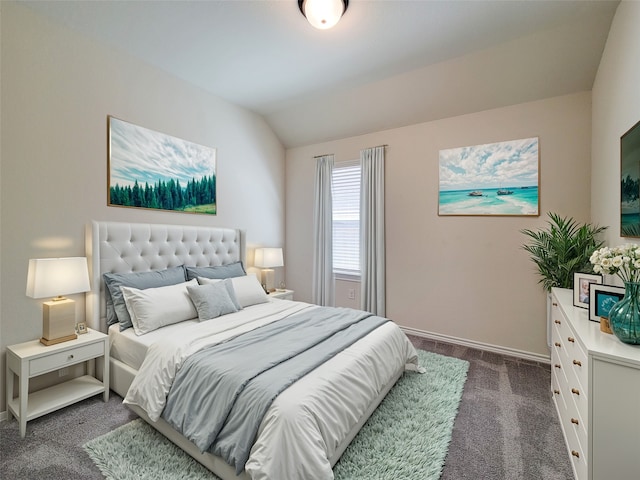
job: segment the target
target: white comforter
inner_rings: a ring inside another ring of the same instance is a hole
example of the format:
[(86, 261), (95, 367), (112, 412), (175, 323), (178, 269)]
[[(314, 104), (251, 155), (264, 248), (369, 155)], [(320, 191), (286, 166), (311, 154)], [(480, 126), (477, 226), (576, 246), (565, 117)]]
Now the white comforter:
[[(264, 418), (245, 468), (252, 480), (333, 479), (332, 460), (340, 443), (397, 371), (407, 364), (417, 365), (417, 356), (414, 348), (402, 331), (391, 321), (383, 325), (282, 392), (273, 403)], [(140, 406), (154, 422), (160, 417), (175, 375), (186, 358), (191, 354), (207, 346), (216, 344), (257, 327), (303, 310), (317, 307), (306, 303), (274, 300), (210, 321), (189, 325), (177, 336), (157, 342), (150, 347), (144, 361), (125, 398), (124, 403)]]

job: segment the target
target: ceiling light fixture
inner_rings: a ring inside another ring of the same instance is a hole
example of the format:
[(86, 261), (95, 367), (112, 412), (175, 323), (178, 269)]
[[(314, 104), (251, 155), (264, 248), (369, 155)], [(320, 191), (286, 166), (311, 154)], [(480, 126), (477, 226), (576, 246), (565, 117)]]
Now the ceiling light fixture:
[(298, 4), (301, 12), (307, 19), (312, 26), (318, 29), (328, 29), (335, 26), (347, 9), (349, 2), (348, 0), (298, 0)]

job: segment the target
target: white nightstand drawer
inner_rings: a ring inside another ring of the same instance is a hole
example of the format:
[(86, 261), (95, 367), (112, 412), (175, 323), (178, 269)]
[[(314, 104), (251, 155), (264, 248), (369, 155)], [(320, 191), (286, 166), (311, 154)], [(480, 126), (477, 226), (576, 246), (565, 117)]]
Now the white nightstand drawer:
[(80, 346), (53, 354), (33, 359), (29, 363), (29, 375), (33, 376), (52, 371), (87, 360), (104, 355), (104, 342), (100, 341), (95, 343)]

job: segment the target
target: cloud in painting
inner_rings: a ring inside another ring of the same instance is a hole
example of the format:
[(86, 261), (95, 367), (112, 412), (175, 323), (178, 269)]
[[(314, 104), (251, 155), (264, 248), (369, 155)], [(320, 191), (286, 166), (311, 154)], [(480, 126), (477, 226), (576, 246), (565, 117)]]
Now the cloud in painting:
[(190, 142), (141, 127), (111, 117), (110, 122), (110, 185), (132, 186), (136, 180), (142, 185), (146, 183), (152, 185), (161, 180), (166, 182), (170, 180), (179, 181), (181, 186), (185, 187), (187, 183), (193, 179), (197, 180), (205, 176), (215, 175), (216, 164), (215, 149)]
[(507, 187), (538, 186), (538, 138), (529, 138), (518, 140), (444, 150), (441, 150), (439, 156), (439, 173), (440, 191), (444, 191)]

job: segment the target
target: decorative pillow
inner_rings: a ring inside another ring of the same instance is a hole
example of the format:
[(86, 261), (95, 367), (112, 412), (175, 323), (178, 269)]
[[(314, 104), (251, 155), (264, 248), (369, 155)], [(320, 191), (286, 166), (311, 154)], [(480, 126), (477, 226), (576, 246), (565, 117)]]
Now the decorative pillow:
[(149, 288), (142, 290), (130, 287), (121, 287), (124, 299), (132, 321), (136, 335), (141, 335), (165, 326), (198, 317), (198, 313), (189, 297), (188, 286), (198, 286), (196, 279), (188, 282), (163, 287)]
[[(233, 287), (238, 304), (243, 308), (251, 305), (269, 302), (269, 299), (267, 295), (255, 274), (249, 274), (241, 277), (235, 277), (230, 279)], [(219, 280), (198, 277), (198, 281), (201, 285), (219, 282), (221, 281)]]
[(229, 289), (232, 288), (230, 279), (226, 279), (218, 282), (204, 285), (188, 286), (187, 288), (191, 300), (195, 306), (198, 313), (198, 317), (200, 321), (213, 319), (223, 315), (236, 312), (239, 310), (229, 294)]
[(225, 265), (205, 267), (186, 267), (187, 281), (199, 277), (214, 279), (223, 279), (242, 276), (246, 275), (242, 262), (237, 262)]
[(178, 266), (163, 270), (159, 270), (146, 272), (122, 273), (107, 273), (103, 274), (105, 285), (107, 313), (107, 324), (110, 325), (120, 321), (120, 330), (122, 331), (132, 326), (131, 319), (123, 298), (120, 287), (125, 286), (140, 289), (159, 287), (183, 283), (187, 280), (185, 273), (184, 266)]

